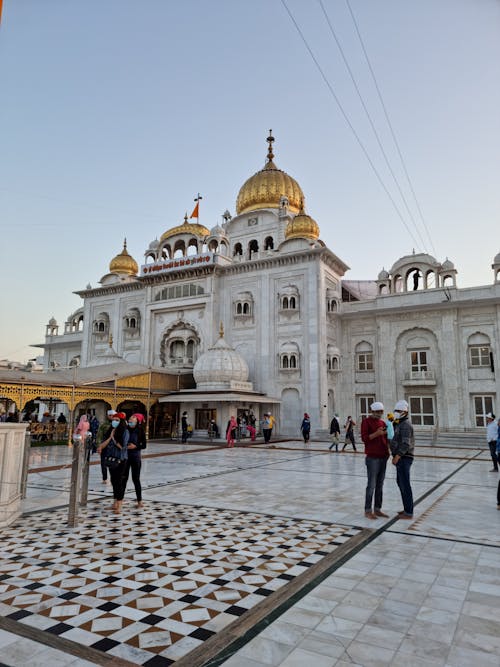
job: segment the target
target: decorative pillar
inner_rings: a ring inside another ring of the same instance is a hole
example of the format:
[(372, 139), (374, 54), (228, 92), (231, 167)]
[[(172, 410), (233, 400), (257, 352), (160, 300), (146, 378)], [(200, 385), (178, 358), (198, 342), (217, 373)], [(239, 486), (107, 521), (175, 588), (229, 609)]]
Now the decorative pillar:
[(23, 474), (23, 463), (27, 424), (17, 423), (0, 423), (0, 528), (6, 527), (15, 521), (22, 514), (21, 505)]

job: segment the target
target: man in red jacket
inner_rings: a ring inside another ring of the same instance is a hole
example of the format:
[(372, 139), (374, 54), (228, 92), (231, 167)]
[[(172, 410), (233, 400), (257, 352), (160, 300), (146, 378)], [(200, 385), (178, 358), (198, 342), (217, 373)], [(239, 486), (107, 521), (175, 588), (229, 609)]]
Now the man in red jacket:
[[(383, 486), (389, 452), (386, 433), (386, 425), (382, 418), (384, 407), (381, 402), (375, 402), (370, 405), (371, 414), (362, 420), (361, 429), (361, 437), (365, 445), (366, 463), (368, 480), (365, 499), (365, 516), (370, 519), (375, 519), (379, 517), (388, 517), (388, 515), (382, 512)], [(373, 496), (374, 498), (374, 507), (372, 511)]]

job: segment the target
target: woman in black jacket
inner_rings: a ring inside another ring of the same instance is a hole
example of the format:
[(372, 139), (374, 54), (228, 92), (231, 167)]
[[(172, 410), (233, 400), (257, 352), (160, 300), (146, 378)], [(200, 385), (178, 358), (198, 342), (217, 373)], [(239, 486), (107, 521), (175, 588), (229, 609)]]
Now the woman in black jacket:
[(143, 427), (144, 415), (137, 413), (131, 416), (128, 421), (129, 438), (128, 447), (128, 459), (124, 470), (123, 483), (124, 493), (125, 493), (130, 471), (132, 471), (132, 480), (134, 484), (136, 495), (137, 505), (138, 509), (143, 507), (142, 494), (142, 489), (140, 480), (141, 462), (141, 451), (146, 448), (146, 439), (145, 432)]
[[(126, 469), (128, 450), (129, 432), (125, 421), (126, 417), (125, 413), (118, 412), (112, 415), (111, 427), (108, 430), (102, 443), (98, 447), (96, 452), (100, 454), (109, 444), (114, 443), (120, 453), (120, 460), (118, 464), (110, 468), (110, 476), (113, 489), (114, 502), (112, 508), (117, 515), (121, 511), (125, 488), (123, 482), (123, 477)], [(104, 461), (106, 458), (106, 451), (104, 451)]]

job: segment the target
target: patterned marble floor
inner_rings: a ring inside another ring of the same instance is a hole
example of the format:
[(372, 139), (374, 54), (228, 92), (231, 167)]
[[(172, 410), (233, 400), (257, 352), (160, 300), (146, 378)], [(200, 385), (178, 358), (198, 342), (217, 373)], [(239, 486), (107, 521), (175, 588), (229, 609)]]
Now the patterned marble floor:
[(320, 522), (193, 506), (148, 502), (144, 510), (128, 509), (119, 518), (109, 513), (109, 499), (90, 503), (83, 513), (80, 526), (75, 529), (65, 528), (66, 512), (61, 510), (35, 514), (3, 531), (0, 553), (0, 613), (6, 617), (138, 664), (157, 667), (169, 665), (226, 626), (359, 532), (356, 528)]

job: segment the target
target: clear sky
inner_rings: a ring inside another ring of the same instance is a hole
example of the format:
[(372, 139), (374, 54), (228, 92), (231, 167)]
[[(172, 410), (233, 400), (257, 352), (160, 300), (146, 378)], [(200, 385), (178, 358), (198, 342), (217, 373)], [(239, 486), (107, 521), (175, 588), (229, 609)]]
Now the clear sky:
[[(306, 196), (306, 210), (318, 222), (324, 242), (351, 267), (347, 279), (376, 279), (378, 272), (410, 252), (426, 250), (441, 262), (448, 256), (457, 266), (459, 287), (492, 283), (491, 259), (500, 251), (500, 1), (489, 0), (349, 0), (430, 235), (430, 242), (409, 188), (345, 0), (285, 0), (322, 72), (322, 76), (281, 0), (5, 0), (0, 35), (0, 231), (1, 302), (0, 357), (23, 361), (39, 353), (28, 344), (43, 341), (47, 321), (54, 315), (60, 324), (82, 303), (72, 292), (98, 283), (127, 236), (129, 251), (141, 265), (148, 243), (191, 213), (196, 192), (203, 194), (200, 222), (212, 228), (227, 207), (234, 214), (237, 192), (246, 179), (264, 166), (269, 127), (275, 136), (275, 163), (298, 181)], [(323, 7), (341, 46), (419, 231), (414, 226), (387, 167), (328, 24)], [(346, 120), (346, 115), (400, 212), (384, 190)]]

